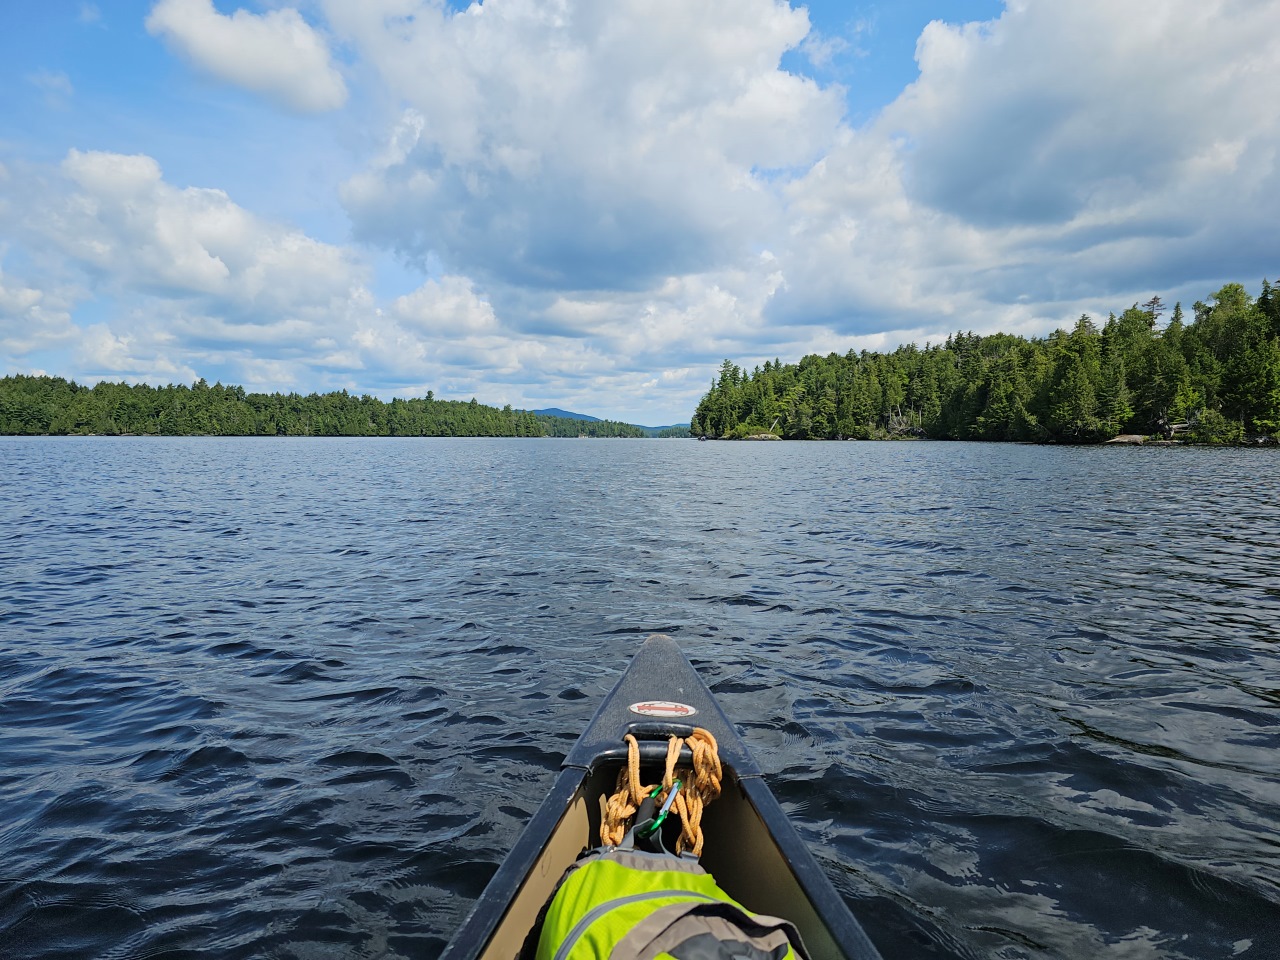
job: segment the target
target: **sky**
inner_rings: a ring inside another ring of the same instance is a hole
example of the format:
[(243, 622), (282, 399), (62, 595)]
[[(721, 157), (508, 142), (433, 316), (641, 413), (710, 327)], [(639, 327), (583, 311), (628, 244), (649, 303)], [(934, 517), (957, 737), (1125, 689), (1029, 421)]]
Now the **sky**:
[(939, 342), (956, 330), (1037, 336), (1159, 296), (1187, 307), (1232, 281), (1256, 291), (1280, 271), (1280, 4), (1271, 0), (826, 0), (801, 7), (776, 0), (491, 0), (469, 5), (430, 0), (11, 0), (0, 4), (0, 372), (158, 384), (218, 380), (256, 390), (423, 396), (570, 410), (649, 425), (686, 422), (725, 357), (747, 369), (771, 359)]

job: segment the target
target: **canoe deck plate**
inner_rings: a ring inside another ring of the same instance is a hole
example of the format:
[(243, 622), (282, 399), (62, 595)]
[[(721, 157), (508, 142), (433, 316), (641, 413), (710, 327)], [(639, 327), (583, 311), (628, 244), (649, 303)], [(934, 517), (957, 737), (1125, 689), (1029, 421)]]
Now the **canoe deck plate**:
[(630, 712), (643, 716), (665, 719), (680, 719), (690, 717), (698, 713), (696, 708), (687, 704), (673, 701), (657, 700), (651, 700), (632, 703), (629, 707)]

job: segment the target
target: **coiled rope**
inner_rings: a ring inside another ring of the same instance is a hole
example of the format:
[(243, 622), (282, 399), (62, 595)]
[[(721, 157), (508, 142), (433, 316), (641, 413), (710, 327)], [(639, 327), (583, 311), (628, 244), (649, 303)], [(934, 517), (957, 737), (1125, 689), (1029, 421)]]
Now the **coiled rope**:
[[(699, 727), (687, 738), (673, 736), (669, 739), (665, 768), (658, 803), (663, 803), (677, 778), (683, 783), (676, 795), (674, 807), (681, 819), (681, 833), (676, 845), (677, 853), (688, 850), (696, 856), (701, 856), (704, 840), (701, 824), (704, 807), (721, 793), (722, 770), (716, 740), (708, 730)], [(606, 846), (618, 846), (625, 837), (630, 823), (641, 803), (658, 785), (643, 786), (640, 781), (640, 758), (638, 741), (631, 733), (624, 736), (628, 746), (628, 764), (618, 775), (616, 792), (608, 799), (600, 831), (601, 843)], [(676, 769), (682, 746), (687, 743), (692, 753), (693, 769)]]

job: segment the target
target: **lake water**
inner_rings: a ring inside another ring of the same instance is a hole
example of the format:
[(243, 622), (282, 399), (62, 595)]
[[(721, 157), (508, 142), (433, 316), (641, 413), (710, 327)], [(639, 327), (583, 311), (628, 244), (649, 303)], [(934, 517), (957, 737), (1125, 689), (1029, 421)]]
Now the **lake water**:
[(786, 810), (886, 958), (1280, 958), (1280, 456), (1276, 451), (1114, 448), (1069, 449), (951, 443), (737, 444), (666, 441), (358, 440), (0, 438), (0, 955), (9, 958), (435, 958), (554, 779), (560, 759), (648, 632), (674, 635), (740, 728)]

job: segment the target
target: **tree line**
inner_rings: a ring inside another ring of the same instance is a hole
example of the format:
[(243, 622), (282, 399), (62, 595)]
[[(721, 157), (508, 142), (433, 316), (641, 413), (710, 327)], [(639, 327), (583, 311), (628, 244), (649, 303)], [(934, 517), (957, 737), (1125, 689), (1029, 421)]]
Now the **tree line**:
[(344, 390), (322, 394), (247, 393), (241, 386), (208, 385), (202, 378), (190, 386), (172, 384), (162, 387), (105, 382), (89, 387), (57, 377), (16, 375), (0, 378), (0, 435), (131, 435), (481, 437), (645, 437), (638, 426), (612, 421), (585, 421), (479, 404), (474, 398), (469, 402), (438, 400), (430, 390), (425, 398), (383, 401), (368, 395), (352, 396)]
[(1100, 326), (1084, 314), (1069, 331), (1060, 329), (1044, 338), (958, 333), (937, 345), (904, 345), (889, 353), (867, 352), (808, 356), (796, 363), (768, 362), (748, 373), (726, 359), (692, 418), (692, 433), (721, 439), (771, 433), (788, 439), (883, 439), (901, 437), (1097, 444), (1123, 434), (1186, 436), (1196, 441), (1223, 443), (1280, 438), (1280, 288), (1263, 279), (1261, 295), (1254, 299), (1241, 284), (1226, 284), (1207, 303), (1197, 302), (1189, 324), (1179, 302), (1166, 323), (1160, 296), (1111, 316)]

